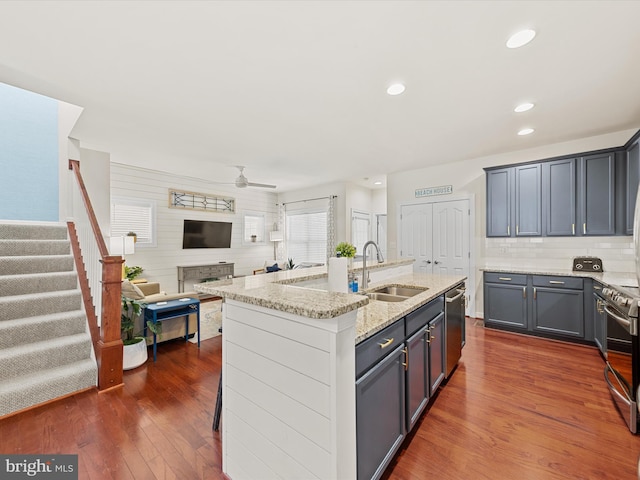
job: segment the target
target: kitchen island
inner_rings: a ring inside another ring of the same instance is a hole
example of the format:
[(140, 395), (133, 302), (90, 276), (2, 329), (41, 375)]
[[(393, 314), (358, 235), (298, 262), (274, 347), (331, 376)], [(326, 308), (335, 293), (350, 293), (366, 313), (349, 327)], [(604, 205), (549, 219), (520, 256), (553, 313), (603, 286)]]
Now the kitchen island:
[[(223, 434), (223, 472), (234, 480), (244, 478), (356, 478), (356, 445), (355, 346), (464, 281), (465, 277), (413, 274), (411, 259), (373, 265), (371, 271), (372, 282), (368, 291), (387, 285), (413, 286), (425, 291), (400, 302), (384, 302), (370, 299), (362, 294), (332, 293), (321, 289), (322, 279), (326, 277), (326, 268), (320, 267), (259, 275), (195, 285), (197, 292), (223, 296)], [(319, 285), (304, 285), (314, 279)]]

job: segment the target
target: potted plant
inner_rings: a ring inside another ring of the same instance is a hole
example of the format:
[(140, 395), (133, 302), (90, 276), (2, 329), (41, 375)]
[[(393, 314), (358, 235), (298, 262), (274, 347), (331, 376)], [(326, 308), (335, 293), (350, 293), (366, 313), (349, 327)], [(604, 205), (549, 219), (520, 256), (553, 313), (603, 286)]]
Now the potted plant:
[(125, 266), (125, 275), (126, 279), (130, 281), (134, 279), (140, 275), (143, 271), (143, 268), (139, 266)]
[[(145, 363), (148, 357), (146, 339), (140, 334), (135, 334), (136, 321), (144, 308), (145, 304), (136, 300), (122, 296), (121, 325), (121, 332), (123, 343), (123, 370), (127, 370), (135, 368)], [(148, 321), (147, 327), (152, 333), (161, 334), (161, 324)]]
[(355, 257), (356, 253), (356, 247), (348, 242), (340, 242), (336, 247), (336, 253), (338, 257), (342, 257), (351, 258)]
[(135, 232), (131, 231), (127, 233), (127, 236), (129, 236), (133, 237), (134, 243), (137, 241), (137, 234)]
[(285, 266), (287, 270), (291, 270), (293, 269), (295, 265), (292, 259), (293, 258), (289, 258), (287, 262), (286, 261)]

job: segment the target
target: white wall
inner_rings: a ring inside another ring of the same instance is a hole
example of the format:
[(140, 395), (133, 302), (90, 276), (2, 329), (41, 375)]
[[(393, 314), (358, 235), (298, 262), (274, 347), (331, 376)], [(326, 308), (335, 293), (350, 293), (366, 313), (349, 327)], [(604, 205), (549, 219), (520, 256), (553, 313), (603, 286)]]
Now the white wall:
[[(199, 178), (175, 175), (111, 162), (111, 196), (135, 198), (154, 201), (156, 205), (157, 221), (157, 247), (138, 247), (134, 254), (126, 256), (126, 265), (140, 265), (144, 270), (142, 276), (148, 280), (160, 282), (162, 290), (169, 292), (178, 292), (177, 273), (177, 265), (196, 265), (216, 263), (222, 261), (235, 264), (235, 275), (251, 275), (254, 269), (263, 267), (265, 262), (273, 259), (273, 246), (268, 242), (261, 244), (242, 244), (243, 212), (265, 212), (267, 233), (276, 220), (276, 194), (267, 190), (256, 188), (239, 189), (232, 185), (218, 185)], [(232, 233), (232, 246), (228, 249), (182, 249), (183, 219), (222, 221), (229, 221), (233, 222)], [(229, 214), (169, 208), (169, 189), (182, 189), (188, 191), (236, 198), (236, 212)]]
[(59, 221), (66, 221), (72, 211), (71, 203), (70, 186), (71, 177), (69, 167), (69, 159), (78, 160), (79, 156), (78, 142), (70, 140), (69, 136), (83, 110), (81, 107), (64, 102), (58, 100), (58, 158), (59, 166), (58, 170), (59, 184)]
[(92, 204), (92, 206), (101, 230), (104, 236), (108, 237), (110, 230), (110, 184), (105, 180), (110, 178), (110, 154), (88, 149), (80, 148), (80, 170)]
[[(475, 221), (473, 239), (476, 255), (476, 316), (482, 317), (482, 275), (479, 269), (486, 266), (538, 266), (542, 263), (550, 267), (570, 269), (573, 256), (588, 254), (603, 257), (604, 267), (609, 270), (625, 268), (630, 248), (630, 237), (553, 238), (525, 239), (486, 239), (486, 186), (483, 168), (525, 162), (624, 145), (638, 129), (634, 129), (535, 148), (467, 160), (421, 169), (387, 175), (388, 251), (389, 258), (398, 258), (398, 226), (400, 205), (404, 203), (416, 203), (415, 190), (419, 188), (444, 185), (453, 185), (453, 195), (475, 194)], [(445, 200), (446, 196), (436, 197)]]

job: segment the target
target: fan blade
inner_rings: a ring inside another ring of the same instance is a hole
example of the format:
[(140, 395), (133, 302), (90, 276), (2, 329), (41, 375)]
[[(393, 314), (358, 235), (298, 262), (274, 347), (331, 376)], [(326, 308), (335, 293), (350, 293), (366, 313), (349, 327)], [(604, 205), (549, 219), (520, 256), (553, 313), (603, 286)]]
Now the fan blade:
[(270, 188), (276, 188), (276, 185), (265, 184), (249, 182), (246, 184), (249, 186), (255, 187)]

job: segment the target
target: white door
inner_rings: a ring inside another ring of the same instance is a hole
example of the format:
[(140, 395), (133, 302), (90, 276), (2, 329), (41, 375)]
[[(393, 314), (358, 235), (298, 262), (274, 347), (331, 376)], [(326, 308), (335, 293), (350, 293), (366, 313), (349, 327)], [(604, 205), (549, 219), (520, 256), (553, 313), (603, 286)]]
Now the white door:
[(376, 240), (384, 258), (387, 259), (387, 214), (376, 214)]
[(458, 200), (460, 201), (440, 202), (433, 204), (433, 273), (464, 275), (468, 276), (469, 272), (470, 253), (469, 246), (469, 200)]
[(432, 273), (432, 255), (433, 251), (432, 234), (432, 204), (419, 204), (417, 205), (401, 206), (401, 247), (400, 256), (404, 258), (414, 258), (414, 272), (421, 273)]

